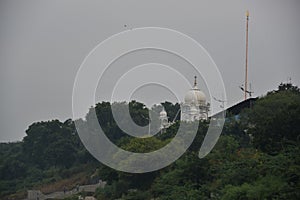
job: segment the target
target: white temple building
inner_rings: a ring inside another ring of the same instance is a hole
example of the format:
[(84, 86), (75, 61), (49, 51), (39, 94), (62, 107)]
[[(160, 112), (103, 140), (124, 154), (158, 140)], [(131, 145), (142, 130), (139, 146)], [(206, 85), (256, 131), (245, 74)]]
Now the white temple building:
[(207, 120), (208, 116), (209, 107), (209, 103), (206, 102), (206, 97), (204, 93), (197, 87), (197, 77), (195, 76), (194, 84), (193, 88), (189, 90), (186, 94), (184, 98), (184, 102), (181, 105), (181, 121), (191, 122), (197, 120)]
[[(206, 97), (204, 93), (197, 87), (197, 78), (195, 75), (194, 85), (186, 94), (184, 98), (184, 102), (180, 105), (181, 118), (179, 119), (182, 121), (188, 122), (192, 122), (196, 120), (207, 120), (208, 118), (208, 113), (210, 105), (206, 101)], [(161, 111), (159, 116), (161, 124), (160, 128), (162, 131), (164, 130), (174, 123), (176, 117), (178, 113), (176, 115), (173, 121), (169, 122), (168, 118), (167, 113), (163, 107), (163, 110)]]

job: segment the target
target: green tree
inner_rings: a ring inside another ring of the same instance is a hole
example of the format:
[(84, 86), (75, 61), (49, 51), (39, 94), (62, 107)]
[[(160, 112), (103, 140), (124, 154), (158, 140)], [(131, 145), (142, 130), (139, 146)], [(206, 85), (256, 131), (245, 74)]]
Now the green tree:
[(269, 93), (265, 97), (258, 99), (253, 108), (254, 109), (248, 111), (249, 119), (248, 123), (249, 127), (248, 133), (254, 136), (254, 140), (253, 141), (255, 146), (259, 148), (268, 153), (275, 154), (284, 149), (287, 145), (295, 143), (299, 143), (300, 125), (300, 93), (298, 88), (294, 86), (283, 84), (281, 84), (278, 90)]

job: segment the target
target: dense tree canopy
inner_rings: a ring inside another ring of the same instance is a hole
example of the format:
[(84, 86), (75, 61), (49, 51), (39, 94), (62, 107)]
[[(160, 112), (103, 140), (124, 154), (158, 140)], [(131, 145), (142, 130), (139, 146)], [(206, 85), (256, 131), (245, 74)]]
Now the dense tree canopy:
[[(300, 92), (299, 88), (290, 84), (281, 84), (277, 90), (270, 92), (265, 96), (259, 98), (251, 109), (246, 109), (236, 117), (228, 112), (221, 137), (212, 152), (202, 159), (198, 159), (198, 153), (210, 121), (200, 121), (196, 137), (186, 153), (173, 164), (158, 171), (144, 174), (132, 174), (120, 172), (110, 168), (96, 161), (87, 151), (82, 144), (75, 128), (73, 121), (69, 119), (64, 122), (56, 120), (32, 123), (27, 130), (23, 141), (14, 143), (0, 143), (0, 199), (18, 199), (15, 195), (20, 193), (19, 200), (24, 197), (26, 189), (39, 188), (44, 185), (56, 183), (75, 176), (84, 172), (81, 178), (88, 182), (100, 179), (108, 181), (108, 185), (102, 189), (98, 189), (95, 195), (98, 199), (220, 199), (300, 199), (300, 158), (299, 154), (300, 146)], [(133, 101), (128, 104), (124, 102), (117, 103), (101, 102), (92, 107), (86, 116), (85, 120), (81, 119), (81, 123), (90, 124), (94, 110), (102, 128), (109, 139), (123, 149), (134, 152), (149, 152), (157, 150), (170, 142), (176, 134), (180, 124), (179, 120), (162, 133), (150, 138), (136, 138), (129, 136), (119, 128), (113, 117), (111, 109), (114, 105), (121, 113), (128, 105), (132, 120), (137, 124), (145, 127), (149, 122), (149, 116), (152, 111), (139, 102)], [(179, 109), (179, 104), (162, 103), (168, 113), (170, 121), (174, 119)], [(161, 106), (154, 106), (152, 110), (161, 111)], [(69, 183), (70, 187), (77, 184), (77, 180)], [(125, 118), (122, 123), (128, 123)], [(79, 199), (75, 195), (73, 199)]]
[(258, 100), (252, 110), (248, 112), (249, 114), (249, 133), (253, 135), (254, 139), (253, 141), (255, 146), (268, 153), (277, 153), (284, 149), (289, 145), (293, 143), (299, 143), (300, 139), (299, 137), (300, 129), (299, 122), (300, 124), (300, 92), (298, 88), (289, 84), (281, 84), (278, 89), (278, 90), (268, 93), (268, 95)]

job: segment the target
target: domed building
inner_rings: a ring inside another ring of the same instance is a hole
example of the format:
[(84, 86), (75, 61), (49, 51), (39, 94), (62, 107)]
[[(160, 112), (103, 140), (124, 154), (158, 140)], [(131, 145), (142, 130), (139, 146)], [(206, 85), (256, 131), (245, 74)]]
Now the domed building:
[(159, 116), (161, 124), (160, 128), (162, 131), (163, 133), (164, 131), (164, 130), (170, 126), (171, 124), (168, 120), (167, 112), (165, 110), (163, 106), (163, 110), (160, 112), (160, 116)]
[(189, 90), (186, 94), (184, 98), (184, 102), (181, 105), (181, 121), (185, 121), (190, 122), (197, 120), (206, 120), (208, 117), (209, 105), (210, 104), (206, 102), (206, 97), (204, 93), (197, 87), (197, 78), (195, 75), (195, 79), (193, 88)]

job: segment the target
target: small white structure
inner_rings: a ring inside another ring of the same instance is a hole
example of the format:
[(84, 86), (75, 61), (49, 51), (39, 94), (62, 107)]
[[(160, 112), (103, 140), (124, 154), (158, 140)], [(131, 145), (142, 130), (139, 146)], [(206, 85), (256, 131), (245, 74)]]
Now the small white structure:
[(41, 200), (45, 199), (44, 194), (39, 190), (28, 190), (28, 193), (27, 200)]
[(181, 105), (181, 121), (191, 122), (197, 120), (207, 120), (208, 117), (209, 105), (206, 101), (206, 97), (204, 93), (197, 87), (197, 77), (195, 76), (194, 84), (193, 88), (188, 91), (184, 98), (184, 102)]
[(86, 196), (84, 200), (97, 200), (95, 197), (91, 196)]
[(160, 113), (160, 118), (159, 116), (161, 124), (160, 128), (161, 130), (165, 130), (167, 128), (171, 125), (169, 121), (168, 120), (167, 112), (165, 110), (163, 106), (163, 109)]

